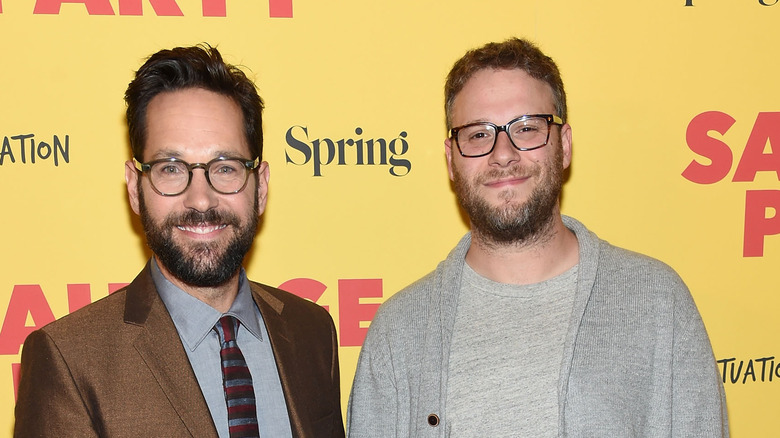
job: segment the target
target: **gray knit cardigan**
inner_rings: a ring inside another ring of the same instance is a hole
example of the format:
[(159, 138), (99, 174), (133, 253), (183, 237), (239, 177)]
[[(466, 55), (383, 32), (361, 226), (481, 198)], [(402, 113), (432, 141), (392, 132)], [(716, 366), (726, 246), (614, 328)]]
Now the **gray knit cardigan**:
[[(568, 326), (558, 387), (559, 407), (559, 437), (714, 437), (729, 436), (724, 392), (705, 328), (687, 287), (671, 268), (657, 260), (610, 245), (572, 218), (564, 216), (564, 224), (576, 234), (579, 244), (579, 266), (574, 308)], [(470, 239), (468, 233), (436, 270), (394, 295), (381, 306), (371, 324), (361, 352), (348, 406), (347, 431), (350, 438), (397, 437), (448, 437), (449, 433), (445, 402), (449, 353), (463, 266)]]

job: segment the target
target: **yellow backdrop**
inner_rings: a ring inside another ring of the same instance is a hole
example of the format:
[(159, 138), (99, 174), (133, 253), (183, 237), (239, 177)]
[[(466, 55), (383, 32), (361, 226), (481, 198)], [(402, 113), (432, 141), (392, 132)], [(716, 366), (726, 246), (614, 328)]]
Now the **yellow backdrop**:
[[(469, 48), (513, 36), (531, 38), (559, 62), (569, 95), (575, 150), (571, 176), (564, 190), (563, 208), (609, 241), (660, 258), (676, 268), (688, 283), (706, 323), (725, 382), (733, 437), (753, 437), (780, 429), (779, 303), (775, 275), (780, 257), (780, 150), (780, 88), (777, 84), (780, 4), (775, 0), (671, 0), (639, 2), (613, 0), (361, 1), (273, 0), (256, 2), (207, 0), (0, 0), (0, 39), (4, 42), (0, 72), (0, 199), (2, 206), (0, 285), (0, 436), (9, 435), (13, 424), (14, 372), (23, 339), (30, 331), (130, 282), (148, 259), (140, 227), (126, 203), (122, 164), (130, 156), (123, 119), (125, 87), (146, 56), (162, 48), (206, 42), (219, 47), (228, 61), (248, 67), (266, 101), (266, 156), (271, 168), (271, 191), (262, 229), (246, 265), (251, 278), (299, 292), (328, 307), (340, 331), (343, 401), (345, 406), (362, 338), (378, 303), (430, 270), (446, 255), (466, 229), (449, 187), (444, 161), (443, 80), (452, 63)], [(339, 142), (355, 145), (339, 155)]]

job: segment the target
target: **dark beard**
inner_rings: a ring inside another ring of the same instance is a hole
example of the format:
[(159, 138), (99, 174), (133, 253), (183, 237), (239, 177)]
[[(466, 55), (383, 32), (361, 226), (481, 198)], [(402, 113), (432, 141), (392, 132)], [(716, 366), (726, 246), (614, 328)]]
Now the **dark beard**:
[[(146, 208), (142, 190), (139, 186), (140, 217), (145, 231), (147, 243), (157, 259), (174, 277), (186, 284), (197, 287), (215, 287), (223, 285), (237, 273), (241, 266), (244, 257), (251, 247), (258, 224), (258, 200), (256, 195), (252, 215), (247, 224), (242, 227), (240, 219), (235, 214), (213, 210), (202, 212), (190, 210), (182, 214), (169, 214), (159, 227), (150, 216)], [(181, 248), (172, 238), (173, 228), (177, 226), (195, 226), (202, 223), (223, 224), (234, 227), (237, 233), (220, 254), (216, 243), (195, 243), (188, 248)]]
[[(563, 184), (563, 154), (560, 144), (550, 144), (557, 149), (551, 160), (546, 163), (548, 174), (534, 189), (525, 203), (508, 203), (494, 208), (483, 198), (479, 196), (475, 187), (482, 181), (490, 180), (509, 175), (524, 176), (522, 168), (518, 165), (508, 170), (495, 170), (479, 176), (474, 184), (470, 184), (453, 165), (453, 175), (454, 189), (459, 203), (469, 216), (473, 233), (484, 243), (498, 246), (511, 245), (527, 245), (546, 240), (554, 222), (554, 213)], [(511, 196), (508, 191), (505, 196)]]

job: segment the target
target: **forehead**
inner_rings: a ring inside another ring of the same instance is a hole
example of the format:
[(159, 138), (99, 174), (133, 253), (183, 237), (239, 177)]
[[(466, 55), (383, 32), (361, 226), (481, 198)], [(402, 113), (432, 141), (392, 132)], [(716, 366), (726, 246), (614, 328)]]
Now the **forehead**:
[(189, 161), (207, 161), (218, 156), (235, 156), (249, 158), (250, 153), (244, 133), (243, 115), (239, 106), (230, 98), (217, 93), (198, 88), (193, 88), (157, 94), (149, 103), (146, 114), (146, 140), (143, 159), (148, 160), (173, 156)]
[(503, 123), (524, 114), (547, 113), (555, 113), (552, 89), (547, 83), (532, 77), (522, 70), (518, 69), (484, 69), (473, 74), (453, 100), (452, 111), (452, 119), (454, 125), (478, 121), (490, 121)]

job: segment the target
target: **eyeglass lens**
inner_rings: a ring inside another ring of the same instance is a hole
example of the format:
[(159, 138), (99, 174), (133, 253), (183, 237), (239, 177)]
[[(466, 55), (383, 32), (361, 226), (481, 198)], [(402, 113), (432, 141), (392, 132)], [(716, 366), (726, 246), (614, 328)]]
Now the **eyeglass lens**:
[[(506, 126), (506, 131), (514, 145), (520, 149), (533, 149), (545, 144), (548, 138), (549, 126), (546, 119), (537, 117), (518, 119)], [(481, 155), (489, 153), (494, 146), (498, 132), (495, 125), (488, 123), (480, 123), (461, 128), (457, 134), (457, 141), (462, 153), (466, 155)]]
[[(207, 165), (202, 165), (194, 167), (204, 167), (207, 173), (207, 179), (215, 190), (222, 193), (233, 193), (241, 190), (245, 184), (249, 171), (241, 160), (233, 159), (212, 161)], [(151, 167), (149, 173), (152, 185), (160, 192), (168, 195), (179, 194), (186, 190), (190, 182), (190, 173), (188, 164), (181, 161), (155, 162)]]

